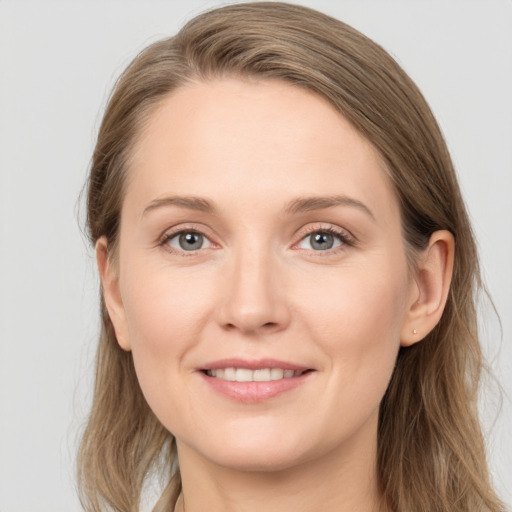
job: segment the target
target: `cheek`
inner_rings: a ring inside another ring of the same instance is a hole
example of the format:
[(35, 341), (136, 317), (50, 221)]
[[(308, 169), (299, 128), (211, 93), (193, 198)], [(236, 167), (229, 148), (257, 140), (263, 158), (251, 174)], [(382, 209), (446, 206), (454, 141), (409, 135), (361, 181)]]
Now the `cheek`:
[(188, 338), (193, 335), (195, 331), (199, 331), (201, 326), (201, 318), (199, 311), (203, 310), (211, 301), (207, 285), (208, 281), (202, 280), (192, 274), (172, 272), (165, 265), (144, 261), (138, 262), (134, 261), (126, 267), (130, 269), (125, 276), (121, 276), (123, 303), (133, 349), (136, 350), (138, 345), (142, 345), (150, 351), (160, 352), (171, 349), (176, 352), (182, 344), (186, 344)]
[(212, 304), (211, 294), (205, 281), (184, 273), (171, 272), (167, 268), (142, 261), (127, 265), (130, 270), (124, 277), (122, 291), (123, 302), (131, 347), (139, 382), (152, 409), (165, 387), (164, 382), (173, 382), (173, 386), (179, 385), (177, 377), (182, 374), (184, 360), (190, 352), (200, 341), (205, 319), (205, 312)]
[(162, 423), (172, 432), (176, 429), (180, 432), (180, 423), (175, 414), (176, 410), (186, 410), (189, 406), (186, 398), (190, 395), (187, 386), (190, 370), (190, 354), (200, 342), (204, 324), (204, 310), (212, 304), (211, 295), (203, 280), (202, 287), (198, 287), (200, 283), (197, 277), (181, 275), (161, 266), (156, 267), (150, 262), (135, 262), (127, 267), (131, 271), (124, 277), (122, 293), (128, 330), (136, 373), (142, 391), (150, 407)]
[(362, 413), (378, 406), (386, 389), (393, 370), (400, 345), (400, 335), (405, 312), (407, 285), (407, 277), (404, 272), (391, 266), (380, 269), (376, 266), (368, 269), (348, 271), (336, 279), (328, 280), (329, 286), (320, 293), (314, 293), (314, 299), (303, 304), (303, 318), (307, 319), (307, 328), (327, 356), (331, 378), (328, 389), (331, 399), (338, 402), (340, 411), (346, 411), (355, 406)]
[[(310, 282), (307, 289), (297, 291), (297, 300), (302, 303), (303, 315), (309, 316), (320, 332), (325, 332), (327, 340), (338, 337), (342, 339), (358, 339), (358, 344), (372, 343), (383, 336), (389, 337), (399, 333), (404, 316), (408, 286), (406, 273), (402, 268), (389, 265), (367, 265), (359, 267), (345, 268), (341, 270), (335, 269), (315, 282)], [(363, 333), (374, 334), (363, 337)]]

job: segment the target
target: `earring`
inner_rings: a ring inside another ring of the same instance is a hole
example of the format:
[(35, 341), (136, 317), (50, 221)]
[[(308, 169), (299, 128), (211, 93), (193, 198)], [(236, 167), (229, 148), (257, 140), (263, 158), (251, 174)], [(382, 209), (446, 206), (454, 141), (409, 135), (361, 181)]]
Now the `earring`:
[(415, 336), (417, 334), (417, 330), (415, 329), (413, 329), (412, 332)]

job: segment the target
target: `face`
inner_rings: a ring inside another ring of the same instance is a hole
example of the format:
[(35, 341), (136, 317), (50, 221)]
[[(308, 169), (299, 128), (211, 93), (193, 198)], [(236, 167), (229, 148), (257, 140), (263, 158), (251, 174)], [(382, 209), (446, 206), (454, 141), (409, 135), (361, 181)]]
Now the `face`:
[(115, 284), (106, 286), (109, 309), (121, 347), (132, 351), (139, 381), (148, 403), (162, 423), (176, 436), (179, 448), (216, 464), (244, 469), (287, 468), (312, 459), (353, 452), (355, 447), (374, 446), (379, 405), (392, 373), (414, 288), (409, 276), (402, 238), (399, 208), (377, 152), (329, 103), (312, 93), (281, 82), (222, 79), (206, 83), (195, 83), (178, 89), (155, 110), (135, 145), (122, 212)]

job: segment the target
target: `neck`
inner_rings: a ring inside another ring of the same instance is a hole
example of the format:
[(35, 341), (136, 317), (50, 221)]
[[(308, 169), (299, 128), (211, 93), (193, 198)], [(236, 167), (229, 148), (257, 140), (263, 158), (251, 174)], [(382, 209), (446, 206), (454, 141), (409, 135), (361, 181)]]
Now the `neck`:
[(383, 509), (379, 507), (380, 498), (376, 477), (376, 440), (373, 445), (351, 446), (350, 450), (336, 450), (321, 458), (304, 461), (290, 468), (274, 471), (244, 471), (220, 466), (202, 457), (193, 450), (178, 443), (180, 466), (183, 487), (182, 508), (185, 512), (201, 512), (205, 510), (212, 512), (259, 512), (263, 509), (267, 512), (316, 512), (320, 510), (324, 512), (376, 512)]

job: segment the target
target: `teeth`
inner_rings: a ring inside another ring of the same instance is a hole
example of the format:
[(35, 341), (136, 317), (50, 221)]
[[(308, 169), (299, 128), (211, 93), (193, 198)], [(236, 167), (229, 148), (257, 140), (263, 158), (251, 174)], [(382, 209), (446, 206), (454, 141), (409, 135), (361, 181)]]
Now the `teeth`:
[(287, 370), (276, 368), (268, 368), (253, 370), (242, 368), (224, 368), (226, 369), (207, 370), (207, 375), (218, 378), (230, 381), (245, 382), (263, 382), (283, 379), (286, 378), (299, 377), (303, 372), (301, 371)]
[(273, 380), (279, 380), (283, 378), (284, 378), (284, 370), (276, 368), (272, 368), (270, 371), (270, 379)]
[(267, 369), (258, 369), (253, 372), (253, 380), (256, 381), (269, 381), (271, 377), (271, 370)]
[[(236, 376), (236, 370), (233, 368), (227, 368), (223, 371), (224, 373), (223, 378), (226, 380), (234, 381)], [(218, 377), (218, 374), (214, 376)]]
[(235, 378), (234, 380), (238, 382), (249, 382), (254, 380), (253, 376), (254, 372), (248, 369), (240, 369), (240, 368), (235, 370)]

